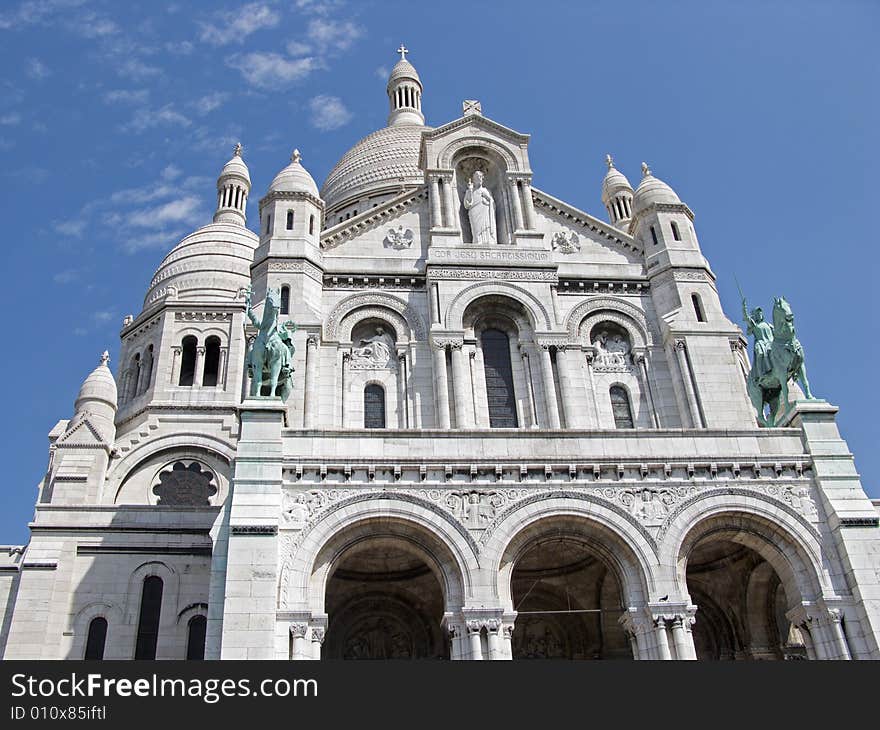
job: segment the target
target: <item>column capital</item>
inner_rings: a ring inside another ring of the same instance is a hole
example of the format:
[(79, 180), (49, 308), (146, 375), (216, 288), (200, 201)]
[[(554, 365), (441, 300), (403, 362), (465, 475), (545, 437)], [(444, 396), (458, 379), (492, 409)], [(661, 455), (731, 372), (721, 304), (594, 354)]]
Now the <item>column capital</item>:
[(292, 638), (305, 638), (309, 628), (307, 623), (301, 622), (296, 622), (289, 625), (289, 631)]
[(313, 627), (311, 630), (311, 642), (316, 643), (323, 644), (325, 636), (325, 629), (322, 627)]

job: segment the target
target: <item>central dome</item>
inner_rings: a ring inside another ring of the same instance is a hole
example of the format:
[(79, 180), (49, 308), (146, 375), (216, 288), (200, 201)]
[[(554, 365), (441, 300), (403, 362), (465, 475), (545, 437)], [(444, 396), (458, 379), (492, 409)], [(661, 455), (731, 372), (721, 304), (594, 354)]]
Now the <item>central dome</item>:
[(421, 133), (432, 128), (419, 124), (395, 124), (376, 131), (357, 142), (339, 161), (328, 175), (321, 190), (321, 197), (325, 202), (329, 213), (341, 205), (366, 193), (388, 192), (403, 185), (418, 185), (424, 183), (424, 176), (419, 167)]

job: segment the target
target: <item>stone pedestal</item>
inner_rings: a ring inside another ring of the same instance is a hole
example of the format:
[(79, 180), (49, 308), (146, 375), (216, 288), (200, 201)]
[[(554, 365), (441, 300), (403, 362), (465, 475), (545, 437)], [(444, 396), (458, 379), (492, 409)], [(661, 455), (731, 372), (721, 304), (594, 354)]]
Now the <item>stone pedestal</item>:
[(275, 659), (276, 594), (278, 583), (278, 526), (281, 508), (282, 463), (282, 429), (285, 425), (286, 409), (280, 398), (247, 399), (239, 409), (241, 428), (230, 500), (221, 659)]
[[(836, 605), (842, 620), (840, 636), (844, 636), (849, 652), (853, 658), (877, 658), (880, 654), (880, 576), (876, 568), (880, 559), (880, 517), (864, 491), (849, 448), (839, 432), (835, 419), (838, 408), (822, 400), (798, 400), (793, 403), (780, 425), (802, 429), (805, 450), (812, 456), (814, 480), (818, 490), (828, 529), (833, 537), (844, 572), (843, 578), (853, 598)], [(846, 653), (841, 646), (834, 655), (842, 657)]]

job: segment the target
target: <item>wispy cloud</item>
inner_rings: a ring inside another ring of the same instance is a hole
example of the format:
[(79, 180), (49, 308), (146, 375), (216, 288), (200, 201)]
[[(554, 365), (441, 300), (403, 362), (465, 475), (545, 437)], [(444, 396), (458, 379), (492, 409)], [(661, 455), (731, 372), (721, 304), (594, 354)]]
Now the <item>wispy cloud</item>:
[(327, 20), (318, 18), (309, 22), (307, 34), (313, 45), (325, 51), (343, 51), (348, 49), (357, 39), (363, 35), (363, 30), (350, 21)]
[(30, 58), (25, 61), (25, 73), (27, 77), (33, 80), (41, 80), (46, 78), (51, 75), (51, 71), (39, 58)]
[(135, 110), (133, 119), (122, 127), (123, 131), (131, 131), (137, 133), (142, 133), (152, 128), (163, 126), (174, 126), (187, 127), (191, 126), (191, 120), (179, 111), (170, 103), (158, 109), (144, 108)]
[(120, 76), (136, 80), (140, 80), (161, 75), (163, 71), (159, 67), (148, 64), (137, 58), (128, 58), (116, 66), (116, 71)]
[(378, 66), (375, 71), (376, 76), (383, 81), (387, 81), (390, 73), (389, 69), (385, 66)]
[(67, 269), (54, 274), (52, 278), (55, 283), (62, 284), (66, 284), (71, 283), (79, 279), (80, 275), (80, 271), (76, 269)]
[(311, 112), (311, 122), (313, 126), (322, 131), (329, 131), (337, 129), (348, 123), (352, 119), (352, 114), (338, 97), (326, 95), (320, 95), (313, 98), (309, 103), (309, 108)]
[(215, 92), (201, 97), (192, 102), (192, 106), (198, 114), (203, 116), (217, 109), (225, 103), (230, 95), (224, 92)]
[(38, 23), (50, 17), (57, 12), (72, 8), (80, 7), (85, 4), (88, 0), (23, 0), (15, 10), (0, 14), (0, 30), (13, 30)]
[(56, 232), (68, 237), (81, 238), (89, 222), (83, 217), (78, 217), (68, 220), (55, 223), (53, 227)]
[(5, 126), (16, 126), (21, 123), (22, 117), (20, 113), (16, 112), (11, 112), (0, 116), (0, 125)]
[(219, 13), (213, 21), (200, 23), (200, 39), (205, 42), (220, 46), (234, 43), (241, 44), (252, 34), (262, 29), (276, 27), (280, 21), (280, 14), (267, 3), (247, 3), (236, 10)]
[(145, 104), (149, 98), (149, 89), (116, 89), (105, 92), (102, 99), (107, 103), (114, 104), (132, 104), (136, 105)]
[(248, 82), (258, 87), (266, 89), (273, 89), (282, 88), (305, 78), (322, 65), (314, 57), (290, 58), (274, 52), (253, 52), (245, 54), (238, 54), (229, 59), (228, 64), (239, 71)]
[(89, 12), (73, 19), (70, 24), (71, 29), (83, 37), (91, 39), (102, 38), (115, 35), (121, 32), (118, 25), (111, 19), (93, 12)]

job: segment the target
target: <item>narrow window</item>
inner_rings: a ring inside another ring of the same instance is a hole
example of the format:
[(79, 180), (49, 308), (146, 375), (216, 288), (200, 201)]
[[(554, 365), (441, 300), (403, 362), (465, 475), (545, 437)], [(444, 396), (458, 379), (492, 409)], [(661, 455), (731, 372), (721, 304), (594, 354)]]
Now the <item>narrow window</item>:
[(103, 617), (96, 617), (90, 622), (87, 635), (84, 659), (89, 660), (99, 660), (103, 659), (104, 655), (108, 624), (107, 620)]
[(364, 428), (372, 429), (375, 428), (386, 428), (385, 392), (383, 386), (372, 383), (367, 385), (364, 390)]
[(153, 353), (154, 349), (153, 345), (149, 345), (145, 354), (142, 365), (143, 372), (141, 388), (140, 389), (141, 393), (146, 392), (149, 388), (151, 383), (153, 364)]
[(357, 209), (354, 209), (352, 216), (353, 214), (353, 216), (357, 216), (358, 212)]
[(650, 228), (650, 230), (654, 245), (658, 245), (658, 240), (655, 229), (652, 225)]
[(197, 341), (196, 337), (191, 334), (183, 338), (182, 345), (182, 355), (179, 382), (179, 386), (192, 386), (194, 382), (196, 359), (196, 353)]
[(139, 389), (141, 377), (141, 357), (139, 352), (133, 357), (132, 366), (132, 380), (130, 384), (130, 397), (136, 397), (140, 391)]
[(200, 615), (190, 619), (188, 626), (187, 652), (186, 657), (187, 660), (204, 660), (206, 637), (206, 631), (207, 621), (206, 617)]
[(310, 215), (309, 222), (309, 235), (313, 235), (314, 233), (314, 222), (315, 218), (314, 215)]
[(271, 230), (271, 222), (272, 218), (271, 214), (267, 214), (266, 223), (266, 231), (265, 229), (266, 234), (269, 234)]
[(281, 287), (280, 300), (280, 314), (289, 314), (290, 288), (286, 285)]
[(287, 230), (293, 230), (294, 218), (294, 210), (287, 210), (286, 227)]
[(134, 659), (154, 660), (156, 653), (159, 629), (163, 588), (163, 580), (157, 576), (150, 576), (144, 579), (142, 594)]
[(696, 317), (698, 322), (704, 322), (706, 321), (703, 309), (700, 298), (698, 294), (694, 293), (691, 297)]
[(671, 225), (674, 240), (678, 241), (682, 241), (680, 234), (679, 228), (676, 222), (672, 220)]
[(505, 332), (495, 329), (485, 329), (481, 336), (481, 349), (483, 355), (490, 428), (514, 428), (518, 426), (511, 359), (509, 337)]
[(628, 394), (625, 388), (621, 386), (612, 386), (610, 389), (610, 396), (613, 415), (616, 428), (632, 428), (634, 427), (630, 402)]
[(220, 349), (220, 339), (216, 336), (211, 336), (206, 339), (203, 378), (203, 386), (216, 386), (219, 381)]

